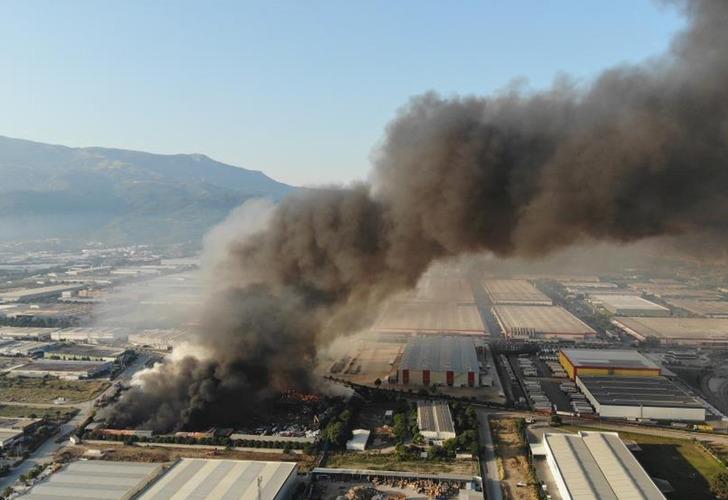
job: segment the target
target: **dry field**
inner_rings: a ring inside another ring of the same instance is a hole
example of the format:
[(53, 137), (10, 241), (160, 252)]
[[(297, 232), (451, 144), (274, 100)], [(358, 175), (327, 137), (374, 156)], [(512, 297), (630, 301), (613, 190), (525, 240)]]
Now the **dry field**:
[(76, 403), (90, 400), (110, 386), (107, 380), (86, 380), (72, 381), (53, 379), (0, 377), (0, 401), (31, 403), (52, 403), (54, 399), (61, 397), (65, 398), (67, 403)]
[[(502, 486), (504, 498), (508, 500), (512, 499), (525, 500), (539, 500), (538, 487), (534, 482), (530, 470), (527, 449), (527, 444), (518, 430), (518, 419), (508, 418), (490, 419), (490, 424), (497, 455), (502, 466)], [(518, 486), (519, 483), (526, 486)]]

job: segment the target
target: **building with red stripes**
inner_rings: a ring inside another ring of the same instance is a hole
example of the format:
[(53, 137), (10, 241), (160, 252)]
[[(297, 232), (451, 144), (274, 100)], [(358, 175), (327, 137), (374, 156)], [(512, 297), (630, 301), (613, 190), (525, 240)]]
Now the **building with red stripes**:
[(420, 336), (410, 339), (399, 362), (398, 373), (398, 383), (405, 385), (430, 386), (435, 385), (457, 387), (476, 387), (480, 385), (480, 368), (474, 341), (466, 337), (446, 336)]

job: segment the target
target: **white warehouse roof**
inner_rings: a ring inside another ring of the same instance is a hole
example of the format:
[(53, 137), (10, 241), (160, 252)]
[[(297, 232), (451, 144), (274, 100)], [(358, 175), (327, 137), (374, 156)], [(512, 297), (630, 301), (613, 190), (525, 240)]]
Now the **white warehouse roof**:
[(576, 434), (545, 433), (544, 438), (544, 447), (552, 473), (555, 478), (564, 497), (582, 500), (665, 500), (664, 496), (624, 444), (617, 433), (603, 432), (581, 432)]
[(158, 475), (161, 470), (161, 464), (104, 461), (90, 460), (73, 462), (59, 472), (52, 474), (49, 478), (38, 483), (26, 494), (20, 497), (24, 500), (52, 500), (105, 499), (118, 500), (130, 498)]
[(354, 429), (352, 432), (352, 438), (346, 444), (346, 449), (349, 450), (360, 451), (364, 451), (368, 442), (370, 434), (370, 431), (366, 429)]
[[(277, 462), (209, 459), (183, 458), (178, 462), (160, 479), (140, 496), (140, 500), (166, 500), (172, 498), (180, 500), (189, 499), (201, 499), (277, 500), (289, 479), (297, 474), (297, 465), (292, 462)], [(260, 478), (260, 496), (258, 496), (258, 478)]]
[(589, 298), (602, 304), (606, 307), (616, 311), (625, 310), (635, 310), (669, 314), (669, 309), (636, 295), (631, 295), (625, 294), (621, 295), (615, 294), (592, 294)]
[(454, 337), (427, 336), (425, 337), (414, 337), (407, 343), (399, 365), (400, 370), (404, 369), (415, 370), (428, 370), (441, 372), (450, 371), (459, 373), (472, 372), (479, 373), (479, 367), (474, 341), (466, 337)]

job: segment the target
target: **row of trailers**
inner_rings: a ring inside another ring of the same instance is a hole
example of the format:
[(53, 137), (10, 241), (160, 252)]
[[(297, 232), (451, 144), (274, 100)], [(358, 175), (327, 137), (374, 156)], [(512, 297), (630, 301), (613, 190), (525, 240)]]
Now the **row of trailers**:
[(579, 391), (576, 385), (573, 381), (567, 381), (560, 384), (559, 389), (566, 394), (570, 401), (570, 405), (575, 415), (580, 416), (591, 416), (595, 413), (593, 408), (584, 394)]

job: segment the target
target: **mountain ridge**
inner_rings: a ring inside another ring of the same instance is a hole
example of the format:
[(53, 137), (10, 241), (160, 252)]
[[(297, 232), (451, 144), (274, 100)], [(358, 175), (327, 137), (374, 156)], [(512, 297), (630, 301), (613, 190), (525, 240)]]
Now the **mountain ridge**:
[(91, 147), (71, 147), (0, 136), (0, 199), (0, 239), (36, 239), (40, 237), (88, 238), (110, 243), (170, 243), (199, 240), (210, 227), (224, 218), (230, 210), (251, 198), (262, 197), (279, 200), (296, 188), (272, 179), (259, 170), (250, 170), (217, 161), (204, 154), (161, 154), (115, 148)]

